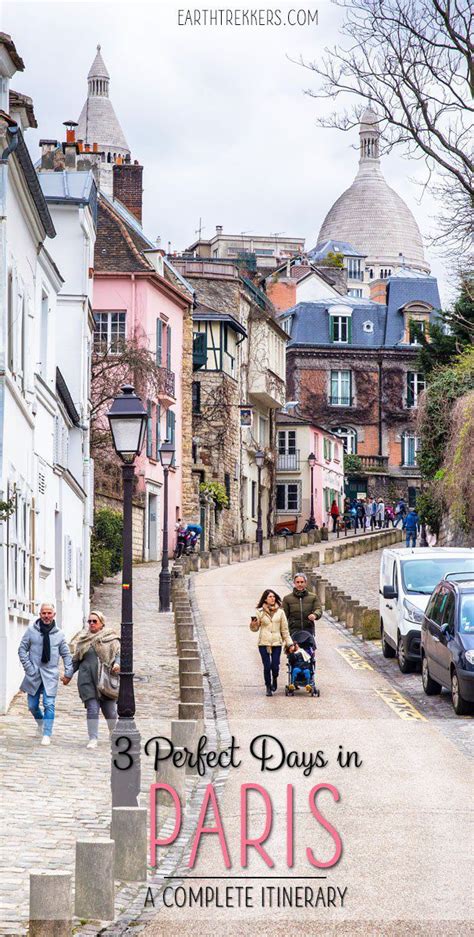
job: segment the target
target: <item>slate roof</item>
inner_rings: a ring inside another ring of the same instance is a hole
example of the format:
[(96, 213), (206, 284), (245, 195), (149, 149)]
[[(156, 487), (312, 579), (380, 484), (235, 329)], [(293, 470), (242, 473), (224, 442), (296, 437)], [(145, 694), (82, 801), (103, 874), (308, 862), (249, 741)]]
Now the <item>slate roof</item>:
[[(432, 306), (434, 311), (430, 316), (435, 317), (440, 304), (437, 282), (433, 276), (420, 279), (393, 277), (388, 279), (388, 305), (348, 296), (323, 300), (316, 302), (302, 302), (280, 315), (280, 321), (290, 315), (292, 319), (290, 339), (287, 346), (289, 348), (299, 345), (326, 345), (332, 348), (350, 349), (354, 348), (394, 348), (401, 345), (404, 333), (403, 307), (410, 302), (424, 302)], [(329, 310), (336, 305), (344, 305), (352, 308), (352, 344), (340, 344), (331, 342), (329, 332)], [(371, 322), (373, 327), (372, 331), (366, 331), (363, 324)]]
[(312, 249), (308, 253), (308, 257), (314, 262), (323, 260), (329, 252), (340, 253), (348, 256), (361, 257), (366, 256), (346, 241), (336, 241), (331, 239), (319, 243)]
[(233, 330), (245, 337), (247, 337), (247, 331), (235, 317), (228, 313), (223, 312), (219, 312), (204, 304), (197, 303), (193, 312), (193, 321), (219, 321), (228, 323)]
[[(17, 144), (13, 152), (19, 163), (29, 190), (36, 207), (37, 211), (48, 237), (53, 238), (57, 235), (54, 226), (38, 177), (28, 149), (25, 143), (22, 132), (19, 128), (17, 131)], [(10, 131), (10, 137), (13, 137)]]

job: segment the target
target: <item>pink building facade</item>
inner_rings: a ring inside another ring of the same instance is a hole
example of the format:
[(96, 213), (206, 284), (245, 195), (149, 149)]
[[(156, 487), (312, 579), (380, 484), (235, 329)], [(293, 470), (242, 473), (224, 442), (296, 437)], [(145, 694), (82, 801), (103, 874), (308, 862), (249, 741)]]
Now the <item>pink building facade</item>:
[[(342, 514), (344, 498), (343, 444), (339, 437), (323, 428), (296, 416), (280, 413), (277, 418), (276, 514), (276, 529), (286, 526), (296, 532), (302, 530), (311, 513), (311, 489), (313, 488), (314, 513), (316, 524), (320, 527), (324, 524), (328, 527), (330, 507), (335, 499)], [(309, 455), (314, 455), (315, 463), (312, 472), (308, 461)]]
[[(93, 310), (96, 325), (95, 340), (98, 344), (105, 340), (113, 349), (113, 343), (134, 338), (140, 346), (147, 348), (160, 368), (160, 386), (151, 399), (142, 399), (148, 414), (147, 436), (142, 453), (135, 463), (137, 482), (136, 492), (143, 506), (142, 521), (143, 525), (142, 560), (157, 560), (161, 555), (163, 520), (163, 474), (159, 454), (160, 444), (166, 440), (175, 444), (175, 464), (169, 471), (169, 496), (168, 525), (170, 533), (170, 550), (174, 545), (174, 529), (177, 518), (182, 516), (183, 478), (183, 333), (184, 315), (190, 300), (157, 272), (141, 270), (132, 273), (94, 272)], [(138, 559), (136, 543), (141, 540), (134, 531), (135, 555)]]

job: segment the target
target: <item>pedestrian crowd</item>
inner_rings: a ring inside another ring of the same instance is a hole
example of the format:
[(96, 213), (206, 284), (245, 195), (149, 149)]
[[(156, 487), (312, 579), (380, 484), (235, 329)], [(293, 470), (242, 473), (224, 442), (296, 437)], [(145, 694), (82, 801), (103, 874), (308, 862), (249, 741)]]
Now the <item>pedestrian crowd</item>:
[(346, 499), (342, 514), (336, 501), (333, 501), (329, 512), (332, 520), (333, 531), (348, 529), (372, 530), (392, 527), (397, 528), (400, 523), (406, 534), (406, 546), (416, 546), (417, 537), (420, 531), (420, 522), (416, 507), (408, 507), (403, 497), (394, 504), (386, 503), (383, 498), (373, 498)]

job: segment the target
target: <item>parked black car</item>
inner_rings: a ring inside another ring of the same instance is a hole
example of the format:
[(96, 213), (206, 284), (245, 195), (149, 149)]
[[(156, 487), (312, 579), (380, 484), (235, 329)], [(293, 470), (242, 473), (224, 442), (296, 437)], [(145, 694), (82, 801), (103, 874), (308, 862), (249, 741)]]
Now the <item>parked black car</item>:
[(424, 690), (427, 695), (439, 694), (444, 686), (451, 690), (453, 706), (457, 715), (464, 715), (472, 711), (474, 700), (474, 577), (470, 574), (449, 574), (433, 591), (424, 614), (421, 632), (422, 681)]

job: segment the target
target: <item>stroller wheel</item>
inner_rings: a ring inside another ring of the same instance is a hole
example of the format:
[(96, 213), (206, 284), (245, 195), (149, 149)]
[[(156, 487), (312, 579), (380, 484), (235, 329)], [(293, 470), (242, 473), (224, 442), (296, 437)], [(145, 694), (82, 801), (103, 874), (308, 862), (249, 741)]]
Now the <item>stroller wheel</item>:
[(285, 696), (288, 696), (289, 694), (289, 690), (287, 686), (285, 686)]
[(315, 697), (319, 697), (320, 695), (320, 690), (317, 688), (315, 688), (313, 692), (313, 694)]

